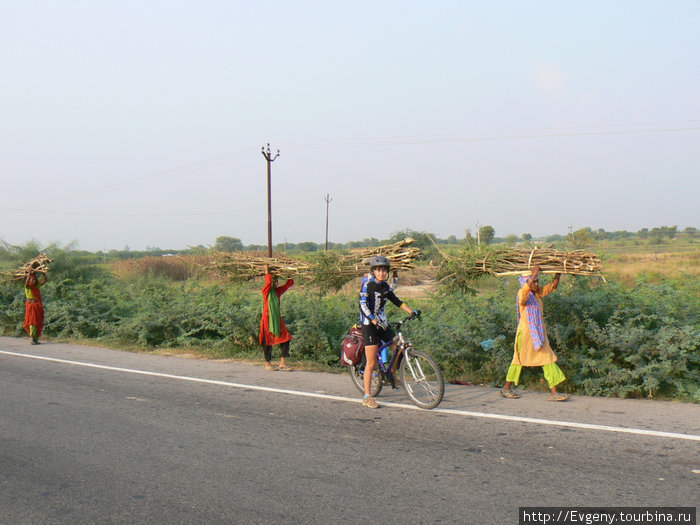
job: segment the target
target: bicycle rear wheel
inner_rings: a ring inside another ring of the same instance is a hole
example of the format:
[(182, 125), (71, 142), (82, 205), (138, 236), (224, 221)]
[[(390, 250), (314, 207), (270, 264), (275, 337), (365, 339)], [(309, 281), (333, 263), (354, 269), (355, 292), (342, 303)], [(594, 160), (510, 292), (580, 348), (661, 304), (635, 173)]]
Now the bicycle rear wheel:
[[(359, 391), (364, 394), (364, 370), (366, 361), (364, 358), (361, 363), (357, 365), (353, 365), (349, 366), (349, 371), (354, 384)], [(378, 362), (373, 371), (370, 387), (370, 394), (372, 397), (376, 396), (381, 392), (382, 388), (381, 370)]]
[(434, 408), (442, 401), (444, 394), (444, 380), (439, 367), (433, 357), (425, 352), (408, 347), (404, 352), (404, 357), (401, 367), (401, 379), (410, 398), (418, 407), (428, 409)]

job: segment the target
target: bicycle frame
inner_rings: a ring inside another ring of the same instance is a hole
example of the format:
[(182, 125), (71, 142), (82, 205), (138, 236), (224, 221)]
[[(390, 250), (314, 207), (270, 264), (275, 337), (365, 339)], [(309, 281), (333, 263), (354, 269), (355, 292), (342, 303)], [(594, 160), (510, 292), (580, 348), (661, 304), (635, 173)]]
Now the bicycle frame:
[[(404, 349), (411, 344), (410, 342), (405, 339), (401, 330), (401, 326), (408, 321), (418, 318), (412, 314), (412, 315), (397, 323), (392, 323), (396, 331), (395, 337), (391, 340), (378, 345), (377, 352), (377, 361), (384, 377), (389, 371), (391, 371)], [(381, 358), (381, 354), (383, 350), (391, 347), (395, 342), (396, 344), (395, 348), (388, 362), (385, 364)]]
[[(377, 353), (377, 360), (382, 371), (385, 374), (391, 370), (401, 354), (400, 350), (402, 350), (406, 345), (406, 341), (401, 332), (397, 330), (397, 334), (395, 338), (378, 346)], [(397, 343), (389, 360), (386, 364), (382, 361), (381, 355), (383, 350), (391, 347), (395, 342)]]

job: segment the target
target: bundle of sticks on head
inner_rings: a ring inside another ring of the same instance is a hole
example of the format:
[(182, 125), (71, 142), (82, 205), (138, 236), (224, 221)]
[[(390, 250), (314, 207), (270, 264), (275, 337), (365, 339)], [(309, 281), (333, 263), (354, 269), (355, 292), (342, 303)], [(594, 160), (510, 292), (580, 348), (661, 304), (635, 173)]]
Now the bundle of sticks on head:
[(232, 280), (246, 280), (265, 275), (266, 265), (270, 272), (280, 277), (299, 277), (307, 279), (309, 284), (332, 288), (339, 288), (347, 282), (369, 271), (369, 261), (372, 256), (384, 254), (390, 261), (392, 270), (404, 270), (413, 268), (413, 262), (421, 253), (420, 249), (411, 245), (415, 242), (411, 237), (398, 242), (382, 246), (364, 249), (345, 255), (335, 252), (316, 252), (307, 260), (300, 260), (278, 255), (271, 258), (261, 252), (214, 252), (208, 269)]
[(413, 269), (413, 263), (422, 253), (420, 248), (413, 246), (415, 240), (408, 237), (400, 241), (387, 245), (359, 250), (347, 255), (342, 255), (335, 252), (320, 252), (314, 259), (315, 264), (309, 275), (311, 284), (326, 288), (333, 288), (338, 289), (351, 280), (364, 274), (370, 270), (369, 262), (373, 256), (383, 255), (389, 260), (392, 272)]
[(25, 263), (14, 272), (4, 272), (3, 275), (10, 280), (25, 280), (31, 273), (40, 274), (45, 274), (48, 272), (50, 264), (54, 262), (44, 254), (39, 254), (38, 256)]
[(234, 280), (248, 280), (265, 275), (265, 268), (277, 276), (290, 277), (306, 273), (312, 266), (307, 262), (279, 255), (268, 257), (266, 253), (253, 251), (227, 252), (220, 252), (216, 251), (212, 253), (212, 258), (208, 268), (221, 276)]
[(530, 275), (533, 267), (539, 265), (541, 273), (557, 273), (575, 275), (597, 276), (605, 280), (602, 274), (602, 263), (599, 256), (580, 250), (565, 252), (552, 249), (536, 247), (532, 249), (526, 248), (520, 248), (501, 250), (490, 250), (483, 252), (466, 252), (458, 257), (448, 257), (443, 260), (441, 271), (441, 280), (446, 281), (463, 278), (473, 279), (483, 275), (505, 276), (512, 275)]

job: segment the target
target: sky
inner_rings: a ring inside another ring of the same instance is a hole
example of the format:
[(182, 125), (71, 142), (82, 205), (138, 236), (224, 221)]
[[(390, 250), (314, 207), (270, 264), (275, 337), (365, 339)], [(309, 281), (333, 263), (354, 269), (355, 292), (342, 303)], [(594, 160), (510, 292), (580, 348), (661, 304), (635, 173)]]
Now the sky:
[(267, 243), (267, 161), (260, 152), (263, 146), (281, 154), (272, 164), (272, 243), (325, 242), (328, 196), (328, 241), (340, 243), (374, 237), (382, 240), (404, 229), (431, 232), (442, 239), (490, 224), (497, 236), (562, 234), (585, 227), (632, 231), (659, 226), (700, 227), (700, 4), (697, 0), (535, 1), (337, 1), (184, 1), (0, 0), (0, 240), (20, 246), (31, 240), (92, 251), (153, 248), (172, 249), (213, 245), (218, 236), (238, 237), (246, 245)]

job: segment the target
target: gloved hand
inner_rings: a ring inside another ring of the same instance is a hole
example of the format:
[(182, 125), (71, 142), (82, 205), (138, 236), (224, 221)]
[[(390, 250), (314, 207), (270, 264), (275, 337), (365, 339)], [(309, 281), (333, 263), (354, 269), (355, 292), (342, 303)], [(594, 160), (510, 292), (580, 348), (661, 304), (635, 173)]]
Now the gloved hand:
[(387, 322), (382, 320), (378, 320), (378, 322), (377, 326), (381, 328), (383, 330), (387, 330), (388, 328), (388, 324)]

